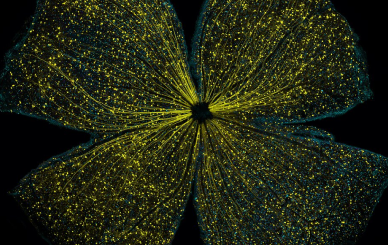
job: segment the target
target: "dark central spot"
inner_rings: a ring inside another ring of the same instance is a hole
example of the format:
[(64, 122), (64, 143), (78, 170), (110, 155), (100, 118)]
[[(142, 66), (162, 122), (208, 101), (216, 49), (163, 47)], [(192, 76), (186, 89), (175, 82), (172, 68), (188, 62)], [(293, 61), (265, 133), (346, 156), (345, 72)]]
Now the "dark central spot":
[(191, 117), (195, 120), (198, 120), (199, 123), (203, 123), (206, 119), (212, 119), (213, 117), (213, 116), (209, 109), (208, 105), (209, 104), (205, 102), (201, 102), (191, 107), (192, 115)]

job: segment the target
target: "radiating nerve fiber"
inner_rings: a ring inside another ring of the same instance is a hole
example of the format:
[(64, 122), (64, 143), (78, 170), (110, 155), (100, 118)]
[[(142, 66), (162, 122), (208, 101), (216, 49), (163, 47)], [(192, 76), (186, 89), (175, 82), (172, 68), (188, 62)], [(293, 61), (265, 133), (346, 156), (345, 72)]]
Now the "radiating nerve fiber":
[(33, 28), (29, 30), (27, 39), (19, 48), (17, 56), (10, 57), (7, 64), (10, 72), (5, 75), (14, 83), (6, 84), (8, 91), (8, 98), (13, 99), (12, 106), (26, 114), (31, 114), (51, 119), (63, 125), (96, 133), (109, 133), (131, 129), (131, 127), (159, 127), (179, 119), (183, 119), (190, 110), (190, 106), (198, 102), (193, 84), (188, 73), (186, 49), (178, 21), (169, 14), (172, 7), (167, 4), (161, 4), (158, 15), (149, 9), (151, 5), (144, 3), (133, 4), (129, 1), (40, 1), (34, 21)]

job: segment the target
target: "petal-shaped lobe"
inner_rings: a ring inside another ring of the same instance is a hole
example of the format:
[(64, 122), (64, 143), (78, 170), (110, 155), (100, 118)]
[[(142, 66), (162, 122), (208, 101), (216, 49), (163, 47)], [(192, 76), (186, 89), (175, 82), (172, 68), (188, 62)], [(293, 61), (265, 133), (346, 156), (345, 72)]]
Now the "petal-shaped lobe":
[(346, 244), (354, 241), (365, 228), (373, 210), (384, 189), (388, 186), (388, 159), (380, 155), (353, 147), (333, 142), (330, 134), (320, 130), (298, 126), (288, 126), (264, 125), (256, 128), (214, 119), (202, 126), (201, 135), (204, 140), (204, 155), (196, 178), (195, 195), (196, 207), (200, 218), (199, 222), (206, 242), (210, 244)]
[(334, 8), (329, 0), (208, 0), (199, 23), (200, 28), (195, 38), (192, 64), (196, 79), (200, 81), (201, 95), (204, 101), (210, 103), (209, 107), (213, 114), (226, 115), (234, 114), (238, 117), (247, 120), (278, 120), (290, 122), (300, 122), (339, 114), (366, 100), (371, 94), (369, 88), (365, 62), (362, 52), (356, 45), (357, 38), (346, 21)]
[(166, 244), (170, 243), (178, 226), (191, 189), (191, 185), (194, 175), (194, 157), (198, 154), (198, 142), (199, 136), (196, 132), (196, 123), (191, 120), (176, 124), (173, 128), (169, 128), (139, 133), (134, 136), (126, 134), (114, 139), (90, 146), (78, 147), (60, 156), (54, 157), (26, 176), (12, 193), (30, 218), (41, 234), (54, 244)]
[(94, 133), (115, 132), (125, 130), (131, 127), (159, 125), (181, 114), (197, 101), (194, 86), (189, 76), (186, 49), (181, 26), (171, 5), (167, 1), (157, 0), (144, 1), (124, 0), (40, 0), (32, 24), (25, 37), (8, 55), (5, 70), (0, 81), (0, 110), (17, 112), (44, 118), (60, 124)]

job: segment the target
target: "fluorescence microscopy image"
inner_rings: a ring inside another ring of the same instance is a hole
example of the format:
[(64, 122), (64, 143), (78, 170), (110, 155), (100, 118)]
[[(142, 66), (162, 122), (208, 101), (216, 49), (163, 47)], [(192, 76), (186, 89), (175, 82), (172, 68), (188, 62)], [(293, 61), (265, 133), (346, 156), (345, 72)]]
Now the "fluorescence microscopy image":
[(388, 155), (384, 114), (388, 103), (382, 78), (375, 34), (368, 32), (368, 26), (376, 23), (368, 6), (346, 1), (310, 0), (213, 0), (189, 2), (158, 0), (40, 0), (35, 3), (15, 2), (2, 22), (3, 60), (1, 64), (0, 91), (4, 161), (2, 192), (7, 209), (3, 213), (4, 236), (18, 244), (109, 244), (379, 244), (388, 228), (385, 221), (388, 216)]

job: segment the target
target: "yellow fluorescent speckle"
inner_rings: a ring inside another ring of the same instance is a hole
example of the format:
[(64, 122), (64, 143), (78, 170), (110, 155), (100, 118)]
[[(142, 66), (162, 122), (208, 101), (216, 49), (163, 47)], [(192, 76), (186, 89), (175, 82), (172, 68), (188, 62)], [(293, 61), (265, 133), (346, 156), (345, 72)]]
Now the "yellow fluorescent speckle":
[(327, 132), (298, 123), (340, 114), (371, 97), (365, 61), (355, 35), (346, 21), (327, 0), (208, 0), (203, 10), (194, 42), (192, 57), (188, 57), (181, 26), (170, 3), (164, 0), (39, 0), (35, 17), (26, 37), (7, 58), (6, 67), (0, 80), (0, 109), (38, 117), (94, 135), (92, 141), (48, 160), (26, 176), (12, 192), (41, 234), (54, 244), (171, 244), (192, 188), (203, 239), (208, 244), (339, 244), (355, 240), (364, 229), (383, 190), (388, 184), (388, 159), (374, 153), (334, 142), (333, 136)]

